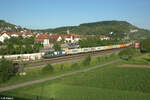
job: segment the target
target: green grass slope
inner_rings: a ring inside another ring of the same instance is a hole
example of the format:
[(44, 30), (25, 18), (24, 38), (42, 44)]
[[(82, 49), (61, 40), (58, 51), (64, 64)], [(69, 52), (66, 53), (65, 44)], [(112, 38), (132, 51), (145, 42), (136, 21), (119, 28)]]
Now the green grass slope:
[(114, 64), (101, 68), (84, 73), (82, 73), (75, 75), (47, 82), (33, 85), (20, 88), (6, 92), (1, 93), (5, 95), (15, 96), (23, 98), (32, 99), (36, 97), (34, 96), (42, 96), (43, 100), (49, 99), (54, 100), (149, 100), (150, 98), (150, 73), (150, 69), (148, 68), (133, 68), (121, 67), (123, 63), (119, 61), (119, 63)]

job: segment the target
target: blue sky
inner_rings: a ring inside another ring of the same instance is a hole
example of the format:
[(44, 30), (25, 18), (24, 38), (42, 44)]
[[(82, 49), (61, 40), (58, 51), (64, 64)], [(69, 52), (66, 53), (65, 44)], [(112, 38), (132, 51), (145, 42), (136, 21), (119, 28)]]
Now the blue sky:
[(94, 22), (98, 21), (111, 20), (120, 20), (127, 21), (141, 28), (150, 29), (150, 12), (149, 14), (150, 8), (150, 0), (0, 0), (0, 19), (6, 20), (8, 22), (28, 28), (33, 29), (39, 29), (52, 28), (64, 26), (71, 26), (78, 25), (82, 23)]

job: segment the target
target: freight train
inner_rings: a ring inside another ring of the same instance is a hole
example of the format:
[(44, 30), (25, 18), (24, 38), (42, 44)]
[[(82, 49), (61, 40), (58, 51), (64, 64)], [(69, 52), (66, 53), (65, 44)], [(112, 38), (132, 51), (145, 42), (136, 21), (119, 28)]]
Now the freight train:
[[(113, 45), (109, 46), (105, 46), (93, 47), (85, 48), (69, 49), (60, 51), (46, 52), (39, 53), (25, 54), (8, 55), (3, 56), (6, 58), (6, 59), (18, 61), (24, 61), (37, 60), (45, 58), (58, 57), (58, 56), (69, 55), (81, 53), (91, 52), (100, 51), (113, 49), (120, 48), (128, 47), (129, 46), (133, 44), (131, 43), (126, 43), (128, 44)], [(1, 60), (2, 56), (0, 56), (0, 58)]]
[(104, 46), (94, 47), (84, 48), (70, 49), (63, 51), (64, 50), (60, 51), (48, 52), (45, 53), (43, 57), (46, 58), (56, 57), (59, 56), (68, 55), (82, 53), (91, 52), (100, 51), (114, 49), (127, 47), (131, 45), (132, 45), (132, 43), (128, 43), (126, 44), (114, 45), (108, 46)]

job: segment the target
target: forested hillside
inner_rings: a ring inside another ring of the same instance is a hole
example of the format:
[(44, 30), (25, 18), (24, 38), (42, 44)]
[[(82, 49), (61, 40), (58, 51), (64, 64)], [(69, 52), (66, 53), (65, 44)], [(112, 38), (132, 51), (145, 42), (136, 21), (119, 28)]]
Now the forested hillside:
[[(108, 33), (113, 32), (115, 34), (115, 38), (116, 36), (122, 38), (124, 35), (124, 33), (129, 33), (129, 36), (133, 39), (143, 39), (149, 37), (150, 37), (150, 31), (145, 29), (141, 29), (125, 21), (100, 21), (102, 22), (85, 23), (81, 24), (78, 26), (74, 26), (60, 27), (53, 29), (48, 29), (36, 30), (32, 30), (32, 32), (42, 32), (42, 33), (44, 32), (51, 33), (66, 34), (66, 30), (69, 29), (70, 31), (70, 33), (83, 34), (87, 35), (88, 34), (93, 34), (104, 35), (109, 36), (110, 34)], [(22, 30), (22, 27), (11, 24), (3, 20), (0, 20), (0, 32), (5, 31), (14, 31), (12, 32), (18, 31), (18, 32)], [(135, 32), (129, 32), (132, 30), (139, 30)], [(30, 29), (25, 29), (28, 30)]]
[[(75, 26), (61, 27), (53, 29), (49, 29), (37, 30), (32, 30), (35, 31), (44, 32), (53, 33), (57, 33), (61, 34), (62, 33), (66, 33), (66, 30), (69, 29), (71, 33), (82, 34), (94, 34), (109, 35), (110, 32), (112, 32), (118, 35), (116, 36), (118, 37), (122, 37), (124, 33), (129, 33), (131, 38), (136, 39), (141, 39), (145, 38), (150, 37), (150, 32), (149, 30), (141, 29), (125, 21), (100, 21), (102, 22), (86, 23), (80, 24), (79, 26)], [(136, 32), (129, 32), (132, 30), (139, 30)]]
[(23, 28), (21, 27), (10, 23), (3, 20), (0, 20), (0, 32), (4, 32), (2, 31), (9, 32), (19, 32), (25, 30), (29, 30), (25, 28)]
[(103, 21), (101, 22), (88, 23), (80, 24), (79, 26), (63, 27), (58, 28), (54, 29), (50, 29), (40, 30), (37, 31), (47, 32), (58, 33), (66, 33), (66, 30), (68, 29), (71, 30), (69, 31), (73, 33), (84, 34), (106, 34), (110, 32), (118, 33), (122, 33), (129, 32), (131, 28), (132, 29), (138, 29), (138, 28), (132, 25), (127, 22), (123, 21)]

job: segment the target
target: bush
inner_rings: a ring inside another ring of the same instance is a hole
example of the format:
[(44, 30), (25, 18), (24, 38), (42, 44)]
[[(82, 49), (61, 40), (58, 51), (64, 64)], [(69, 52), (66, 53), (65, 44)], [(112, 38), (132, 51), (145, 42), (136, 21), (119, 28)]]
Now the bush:
[(119, 55), (121, 59), (128, 60), (135, 56), (139, 55), (141, 53), (139, 51), (134, 48), (130, 48), (132, 47), (128, 48), (123, 49), (125, 50), (120, 51)]
[(90, 64), (91, 60), (91, 55), (88, 55), (83, 61), (83, 65), (86, 66)]
[(2, 83), (10, 79), (10, 77), (14, 75), (14, 71), (13, 73), (14, 69), (14, 67), (12, 62), (7, 60), (3, 57), (1, 61), (0, 62), (0, 83)]
[(46, 65), (43, 69), (42, 67), (42, 73), (52, 73), (54, 69), (52, 65), (50, 64)]
[(56, 43), (55, 43), (53, 47), (54, 50), (56, 51), (60, 51), (61, 49), (61, 48), (60, 44)]
[(140, 46), (141, 51), (145, 51), (150, 53), (150, 38), (146, 39), (141, 42), (141, 48)]

